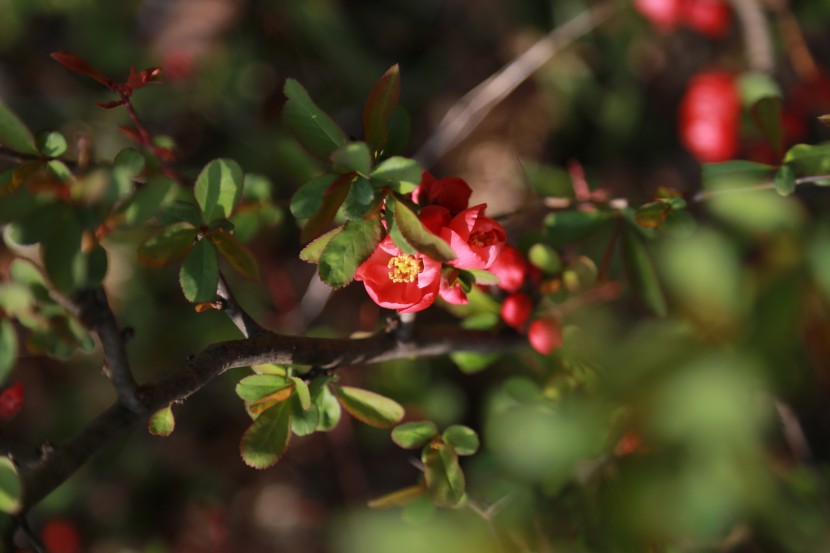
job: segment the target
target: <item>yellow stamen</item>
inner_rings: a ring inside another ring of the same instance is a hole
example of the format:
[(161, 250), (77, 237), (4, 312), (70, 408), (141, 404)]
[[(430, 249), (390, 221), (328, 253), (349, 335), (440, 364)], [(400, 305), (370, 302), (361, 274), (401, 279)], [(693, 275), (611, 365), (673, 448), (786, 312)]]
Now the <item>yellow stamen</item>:
[(390, 258), (387, 266), (390, 270), (388, 274), (391, 281), (397, 283), (410, 283), (415, 281), (419, 273), (423, 271), (424, 265), (422, 260), (412, 255), (403, 254)]
[(468, 241), (468, 244), (474, 247), (486, 247), (495, 244), (498, 240), (496, 233), (492, 229), (487, 231), (478, 231), (471, 234)]

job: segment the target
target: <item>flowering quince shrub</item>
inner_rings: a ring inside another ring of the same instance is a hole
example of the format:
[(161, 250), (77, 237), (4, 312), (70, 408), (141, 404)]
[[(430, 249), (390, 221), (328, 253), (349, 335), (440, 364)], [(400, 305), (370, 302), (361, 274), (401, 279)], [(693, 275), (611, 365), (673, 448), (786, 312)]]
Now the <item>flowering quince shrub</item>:
[[(775, 372), (797, 357), (826, 367), (830, 284), (830, 217), (809, 215), (797, 188), (829, 183), (830, 144), (790, 144), (783, 98), (768, 87), (748, 100), (738, 82), (747, 75), (703, 68), (691, 78), (677, 108), (681, 144), (701, 163), (701, 188), (694, 193), (662, 186), (644, 199), (617, 198), (575, 160), (563, 171), (570, 188), (560, 196), (540, 191), (531, 201), (542, 211), (541, 228), (518, 230), (473, 198), (476, 183), (431, 173), (403, 153), (409, 119), (398, 104), (401, 83), (398, 65), (389, 68), (371, 88), (361, 114), (359, 138), (351, 138), (297, 80), (286, 79), (281, 124), (317, 163), (317, 174), (295, 189), (288, 206), (300, 229), (300, 259), (315, 266), (317, 277), (334, 290), (351, 285), (388, 313), (385, 326), (367, 337), (327, 338), (279, 335), (260, 326), (237, 302), (225, 277), (232, 272), (253, 283), (264, 276), (249, 242), (283, 218), (269, 180), (224, 157), (210, 161), (188, 181), (176, 165), (176, 147), (147, 129), (132, 103), (135, 91), (160, 82), (158, 69), (131, 70), (125, 83), (110, 78), (77, 56), (61, 51), (53, 59), (80, 76), (93, 79), (117, 98), (101, 108), (126, 110), (131, 123), (120, 130), (135, 144), (100, 162), (81, 145), (69, 158), (67, 139), (58, 132), (33, 133), (8, 107), (0, 103), (0, 147), (12, 166), (0, 174), (0, 223), (10, 249), (38, 245), (37, 255), (13, 260), (0, 286), (0, 422), (13, 425), (28, 408), (22, 382), (10, 377), (22, 350), (63, 359), (99, 348), (118, 401), (85, 431), (30, 458), (0, 455), (0, 511), (10, 516), (7, 527), (26, 530), (25, 515), (94, 453), (132, 426), (145, 423), (152, 436), (170, 436), (175, 430), (177, 404), (230, 368), (251, 367), (234, 388), (250, 421), (238, 430), (240, 459), (255, 470), (278, 464), (293, 438), (334, 430), (344, 413), (369, 426), (389, 430), (394, 445), (418, 452), (418, 475), (410, 485), (369, 501), (370, 508), (400, 508), (409, 520), (428, 520), (436, 507), (474, 515), (488, 530), (478, 551), (578, 550), (625, 551), (723, 550), (768, 519), (779, 521), (769, 538), (775, 550), (808, 551), (821, 531), (797, 523), (822, 503), (820, 475), (791, 469), (807, 459), (799, 430), (795, 442), (783, 392), (798, 385)], [(180, 371), (140, 386), (132, 373), (126, 342), (103, 285), (116, 239), (133, 244), (138, 261), (152, 269), (171, 268), (184, 302), (197, 313), (222, 311), (243, 337), (212, 345), (183, 361)], [(346, 384), (336, 371), (347, 366), (445, 353), (464, 375), (495, 369), (471, 380), (488, 387), (480, 429), (429, 415), (425, 406), (400, 403), (394, 394)], [(683, 24), (711, 38), (728, 32), (731, 14), (725, 2), (636, 0), (635, 7), (663, 30)], [(49, 550), (83, 550), (74, 526), (57, 518), (39, 532)], [(769, 145), (768, 163), (737, 159), (749, 131)], [(767, 418), (775, 410), (788, 424), (771, 447)], [(418, 540), (455, 544), (453, 538), (424, 529)], [(794, 451), (772, 463), (787, 442)], [(477, 531), (455, 532), (473, 542)]]

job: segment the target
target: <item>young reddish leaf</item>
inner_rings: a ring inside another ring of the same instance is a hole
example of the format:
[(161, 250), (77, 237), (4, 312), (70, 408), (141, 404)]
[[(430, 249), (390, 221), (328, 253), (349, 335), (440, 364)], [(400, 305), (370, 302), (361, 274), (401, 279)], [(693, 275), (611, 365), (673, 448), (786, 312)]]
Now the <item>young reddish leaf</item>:
[(4, 389), (0, 394), (0, 420), (7, 421), (13, 418), (21, 409), (24, 403), (25, 395), (24, 389), (22, 383), (18, 381), (11, 386)]
[(208, 301), (215, 297), (218, 283), (219, 273), (216, 249), (209, 240), (202, 239), (195, 244), (190, 252), (184, 259), (179, 276), (180, 285), (186, 299), (193, 303)]
[(166, 437), (170, 435), (174, 431), (175, 425), (175, 419), (172, 410), (172, 405), (168, 405), (152, 414), (148, 422), (148, 430), (151, 435)]
[(165, 267), (183, 260), (193, 248), (195, 239), (198, 231), (188, 222), (182, 221), (165, 227), (158, 233), (145, 240), (138, 248), (138, 256), (140, 261), (146, 265), (155, 268)]
[(331, 238), (321, 256), (318, 267), (318, 273), (322, 281), (334, 288), (340, 288), (351, 282), (357, 269), (373, 252), (384, 236), (382, 225), (378, 219), (348, 221), (341, 231)]
[(458, 507), (465, 497), (465, 478), (458, 462), (458, 456), (453, 448), (445, 444), (438, 444), (434, 446), (425, 446), (422, 455), (422, 460), (427, 490), (434, 504), (440, 507)]
[(404, 414), (404, 410), (402, 406), (393, 400), (381, 395), (367, 390), (351, 387), (334, 385), (333, 390), (343, 407), (354, 417), (371, 426), (379, 428), (389, 428), (401, 420)]
[(401, 424), (394, 428), (391, 434), (391, 438), (396, 445), (405, 449), (411, 449), (423, 446), (439, 433), (433, 421), (418, 421)]
[(284, 90), (287, 100), (283, 109), (283, 122), (306, 150), (320, 159), (327, 160), (333, 151), (347, 142), (347, 136), (329, 116), (315, 104), (306, 91), (298, 82), (292, 79), (287, 79)]
[(413, 485), (387, 494), (369, 501), (367, 507), (374, 509), (383, 509), (404, 507), (423, 495), (426, 490), (423, 485)]
[(623, 229), (622, 236), (622, 257), (627, 277), (633, 293), (637, 300), (651, 312), (661, 317), (667, 315), (667, 304), (653, 263), (643, 239), (635, 229), (626, 224)]
[(150, 83), (159, 82), (161, 74), (161, 69), (157, 67), (149, 68), (137, 73), (135, 69), (131, 67), (129, 76), (126, 85), (133, 90), (141, 88)]
[(638, 208), (634, 215), (634, 218), (637, 224), (644, 228), (656, 228), (663, 224), (667, 216), (671, 211), (671, 207), (668, 203), (660, 201), (656, 201), (647, 203)]
[(350, 188), (350, 184), (354, 177), (353, 173), (338, 178), (323, 192), (321, 207), (308, 220), (302, 230), (301, 235), (301, 241), (305, 243), (320, 235), (334, 219), (338, 210), (349, 193)]
[(22, 482), (15, 465), (8, 457), (0, 457), (0, 512), (11, 514), (18, 513), (22, 505), (23, 487)]
[[(10, 320), (6, 319), (0, 319), (0, 382), (4, 382), (13, 368), (15, 364), (17, 357), (18, 344), (17, 337), (14, 327)], [(3, 310), (8, 312), (7, 306), (2, 306)], [(28, 287), (22, 289), (28, 291)]]
[(218, 310), (222, 308), (221, 304), (218, 302), (200, 302), (194, 305), (194, 310), (198, 313), (200, 313), (211, 310)]
[(476, 432), (472, 429), (466, 426), (460, 425), (452, 425), (445, 430), (442, 435), (443, 441), (452, 447), (458, 455), (473, 455), (480, 448), (480, 441)]
[(381, 151), (386, 143), (388, 134), (388, 123), (394, 109), (397, 105), (400, 93), (400, 72), (399, 65), (395, 64), (386, 71), (373, 87), (369, 95), (363, 111), (363, 120), (364, 138), (374, 152)]
[(783, 154), (784, 142), (784, 136), (782, 124), (783, 106), (783, 100), (777, 96), (767, 96), (760, 99), (752, 106), (751, 110), (752, 118), (767, 140), (779, 156)]
[(220, 254), (240, 273), (252, 279), (259, 280), (259, 270), (256, 260), (250, 250), (233, 235), (219, 227), (210, 231), (209, 236)]
[(420, 252), (437, 261), (446, 262), (456, 259), (455, 253), (446, 241), (429, 231), (409, 207), (392, 195), (390, 197), (394, 207), (395, 219), (395, 224), (408, 244)]
[(107, 102), (95, 102), (98, 106), (104, 109), (113, 109), (127, 104), (126, 100), (121, 99), (123, 100), (119, 100)]
[(38, 151), (36, 147), (35, 139), (32, 133), (26, 126), (1, 100), (0, 102), (0, 145), (3, 145), (15, 151), (26, 154), (37, 155)]
[(299, 258), (303, 261), (314, 264), (318, 264), (323, 253), (329, 242), (336, 235), (343, 230), (343, 226), (339, 226), (324, 234), (311, 242), (304, 248), (300, 251)]
[(80, 57), (71, 53), (59, 51), (51, 53), (51, 57), (68, 69), (75, 72), (89, 77), (97, 81), (110, 89), (114, 87), (115, 83)]
[(240, 199), (242, 194), (244, 181), (242, 169), (235, 161), (228, 159), (216, 159), (207, 164), (200, 173), (195, 183), (194, 194), (203, 215), (204, 222), (208, 224), (221, 219), (227, 219)]
[(288, 445), (291, 434), (291, 402), (283, 401), (261, 413), (246, 431), (241, 439), (240, 452), (243, 460), (248, 466), (258, 469), (265, 469), (275, 464), (281, 457)]

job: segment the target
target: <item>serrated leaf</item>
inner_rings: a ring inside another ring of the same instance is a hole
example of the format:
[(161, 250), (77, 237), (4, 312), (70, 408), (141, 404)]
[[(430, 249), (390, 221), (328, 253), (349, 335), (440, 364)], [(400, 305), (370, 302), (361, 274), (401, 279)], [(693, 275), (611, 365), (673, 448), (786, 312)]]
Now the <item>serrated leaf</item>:
[(243, 435), (240, 445), (240, 452), (243, 460), (248, 466), (258, 469), (265, 469), (275, 464), (281, 457), (288, 445), (291, 434), (291, 402), (283, 401), (264, 411), (251, 425)]
[(292, 432), (298, 436), (304, 436), (309, 435), (317, 431), (320, 420), (320, 413), (317, 403), (312, 403), (308, 409), (304, 409), (297, 394), (293, 394), (290, 399), (292, 412)]
[(752, 105), (751, 110), (752, 118), (766, 139), (774, 149), (779, 156), (783, 153), (783, 136), (782, 124), (783, 102), (781, 96), (766, 96), (761, 98)]
[(334, 429), (341, 418), (342, 412), (340, 403), (328, 385), (330, 378), (325, 377), (316, 379), (310, 386), (310, 391), (314, 402), (319, 412), (319, 422), (317, 428), (318, 431), (330, 431)]
[(394, 443), (400, 447), (407, 449), (419, 448), (427, 443), (438, 434), (437, 426), (431, 421), (419, 421), (401, 424), (397, 426), (392, 430), (391, 437)]
[(287, 100), (283, 109), (283, 123), (306, 150), (319, 159), (327, 160), (333, 151), (347, 141), (346, 135), (332, 119), (314, 103), (305, 89), (296, 81), (288, 78), (283, 89)]
[(639, 207), (634, 214), (634, 219), (638, 225), (644, 228), (657, 228), (664, 223), (667, 216), (672, 210), (671, 206), (665, 202), (659, 201), (647, 203)]
[(388, 124), (394, 109), (397, 105), (400, 93), (400, 72), (399, 65), (395, 64), (387, 70), (375, 84), (370, 92), (363, 110), (363, 122), (364, 136), (367, 142), (375, 152), (383, 150), (388, 134)]
[(254, 418), (279, 403), (284, 402), (290, 398), (293, 394), (293, 389), (290, 385), (275, 391), (270, 394), (255, 401), (246, 404), (246, 407), (250, 415)]
[(793, 193), (796, 187), (796, 179), (795, 174), (791, 166), (787, 164), (785, 164), (780, 167), (774, 178), (774, 185), (776, 192), (782, 196), (787, 196)]
[(148, 423), (148, 430), (151, 435), (166, 437), (170, 435), (174, 431), (175, 425), (175, 419), (172, 410), (172, 405), (168, 405), (152, 414)]
[(333, 151), (330, 157), (332, 164), (332, 170), (336, 173), (340, 174), (357, 173), (363, 176), (368, 175), (371, 170), (372, 162), (372, 156), (366, 143), (359, 141), (345, 144)]
[(277, 391), (291, 386), (291, 382), (287, 377), (277, 374), (255, 374), (244, 378), (237, 384), (235, 391), (238, 397), (245, 401), (250, 402), (257, 401), (272, 394)]
[(201, 213), (198, 206), (194, 203), (190, 201), (178, 200), (163, 208), (157, 215), (159, 221), (163, 224), (171, 224), (179, 222), (188, 222), (197, 227), (201, 225), (202, 221)]
[(21, 479), (13, 462), (7, 457), (0, 457), (0, 511), (9, 514), (14, 514), (18, 512), (22, 505), (23, 488)]
[(305, 219), (310, 217), (322, 207), (323, 203), (323, 193), (339, 178), (335, 175), (327, 174), (307, 182), (300, 186), (291, 198), (290, 209), (293, 216), (298, 219)]
[(231, 265), (238, 272), (252, 279), (259, 280), (259, 270), (256, 260), (250, 250), (233, 235), (222, 228), (215, 228), (208, 235), (218, 251)]
[(643, 306), (656, 315), (663, 317), (667, 315), (667, 306), (663, 291), (657, 275), (656, 269), (641, 235), (627, 224), (623, 227), (622, 236), (622, 256), (626, 274), (634, 296)]
[(175, 200), (177, 193), (175, 182), (168, 178), (161, 177), (152, 179), (144, 186), (136, 192), (120, 211), (123, 215), (125, 225), (135, 225), (141, 223), (149, 219)]
[(33, 134), (19, 118), (0, 99), (0, 144), (20, 153), (36, 155), (38, 154)]
[(322, 235), (308, 244), (308, 245), (300, 251), (299, 258), (302, 260), (309, 263), (318, 264), (322, 255), (330, 240), (336, 235), (343, 230), (343, 226), (339, 226)]
[(362, 218), (367, 212), (375, 198), (375, 191), (370, 182), (359, 176), (352, 184), (348, 195), (343, 204), (343, 211), (348, 220), (356, 220)]
[(165, 267), (183, 260), (194, 247), (194, 241), (198, 231), (189, 222), (178, 222), (163, 228), (160, 232), (145, 240), (138, 248), (138, 256), (140, 261), (146, 265), (156, 268)]
[(318, 273), (322, 281), (334, 288), (339, 288), (351, 282), (359, 265), (371, 255), (383, 237), (383, 227), (378, 219), (348, 221), (341, 231), (331, 238), (321, 256), (318, 267)]
[(18, 344), (16, 332), (13, 325), (9, 319), (0, 319), (0, 386), (5, 381), (13, 368), (17, 359)]
[(60, 132), (54, 131), (40, 133), (37, 137), (36, 142), (36, 147), (40, 153), (48, 157), (57, 157), (62, 155), (67, 150), (67, 143), (65, 138)]
[(228, 219), (242, 195), (244, 178), (240, 166), (233, 160), (220, 158), (212, 161), (205, 166), (197, 178), (194, 189), (195, 198), (202, 212), (204, 222), (208, 224), (219, 219)]
[(418, 250), (408, 243), (401, 232), (395, 217), (395, 202), (391, 201), (385, 201), (385, 217), (389, 234), (394, 244), (403, 253), (411, 255), (418, 253)]
[(370, 174), (371, 179), (391, 188), (396, 192), (403, 194), (411, 192), (417, 187), (420, 182), (423, 170), (415, 160), (399, 156), (393, 156), (379, 163)]
[(453, 425), (444, 430), (442, 437), (443, 441), (451, 446), (459, 456), (474, 455), (480, 446), (480, 441), (476, 432), (472, 429), (463, 425)]
[(387, 203), (391, 200), (394, 206), (394, 216), (396, 224), (406, 242), (420, 252), (437, 261), (448, 262), (456, 259), (455, 253), (446, 241), (429, 231), (410, 208), (394, 196), (390, 196)]
[(440, 444), (433, 447), (429, 446), (425, 447), (422, 456), (426, 486), (431, 499), (436, 506), (443, 507), (456, 507), (462, 502), (465, 496), (465, 478), (458, 462), (458, 457), (453, 448), (445, 445)]
[(338, 210), (349, 193), (350, 185), (355, 175), (349, 174), (337, 178), (324, 192), (322, 196), (322, 203), (319, 209), (308, 220), (302, 230), (301, 237), (301, 242), (307, 242), (323, 233), (335, 218)]
[(179, 276), (179, 281), (185, 298), (192, 303), (196, 303), (211, 300), (215, 297), (218, 283), (219, 273), (216, 249), (209, 240), (202, 239), (198, 241), (184, 259)]
[(309, 387), (307, 383), (299, 377), (291, 376), (290, 379), (293, 384), (294, 389), (297, 396), (303, 409), (306, 410), (311, 406), (311, 399)]
[(367, 505), (369, 508), (376, 509), (398, 508), (403, 507), (411, 503), (423, 495), (426, 490), (423, 485), (413, 485), (387, 494), (369, 501)]
[(333, 390), (343, 407), (354, 417), (371, 426), (379, 428), (387, 428), (392, 426), (403, 418), (404, 410), (402, 406), (393, 400), (374, 392), (354, 387), (333, 385)]

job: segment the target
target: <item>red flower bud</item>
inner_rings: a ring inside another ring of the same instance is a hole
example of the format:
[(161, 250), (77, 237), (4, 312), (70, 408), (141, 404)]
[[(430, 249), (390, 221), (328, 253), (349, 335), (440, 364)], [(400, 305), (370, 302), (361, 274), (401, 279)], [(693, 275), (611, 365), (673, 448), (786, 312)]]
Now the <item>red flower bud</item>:
[(24, 404), (24, 389), (22, 383), (18, 381), (13, 385), (0, 392), (0, 420), (8, 421), (18, 413)]
[(530, 317), (533, 307), (532, 299), (527, 295), (523, 293), (516, 293), (508, 296), (502, 304), (500, 311), (500, 315), (506, 324), (516, 329), (521, 329)]
[(634, 7), (658, 29), (662, 32), (671, 32), (677, 27), (682, 15), (682, 4), (681, 0), (634, 0)]
[(508, 292), (516, 292), (522, 287), (528, 272), (528, 264), (521, 252), (516, 248), (510, 244), (506, 244), (499, 255), (488, 270), (499, 277), (498, 287)]
[(679, 113), (681, 142), (700, 162), (707, 163), (724, 161), (734, 157), (738, 149), (738, 137), (740, 110), (740, 100), (737, 88), (731, 75), (720, 72), (710, 72), (697, 75), (691, 81), (681, 101)]
[(472, 191), (465, 181), (456, 177), (445, 178), (436, 180), (429, 172), (423, 172), (421, 183), (412, 193), (412, 200), (421, 206), (436, 205), (445, 207), (454, 215), (467, 208)]
[(727, 33), (731, 22), (731, 11), (727, 3), (722, 0), (689, 0), (684, 3), (682, 12), (682, 19), (688, 27), (710, 38), (721, 38)]
[(537, 319), (531, 323), (528, 332), (528, 338), (531, 345), (537, 352), (543, 355), (547, 355), (562, 344), (562, 336), (560, 324), (556, 319)]

